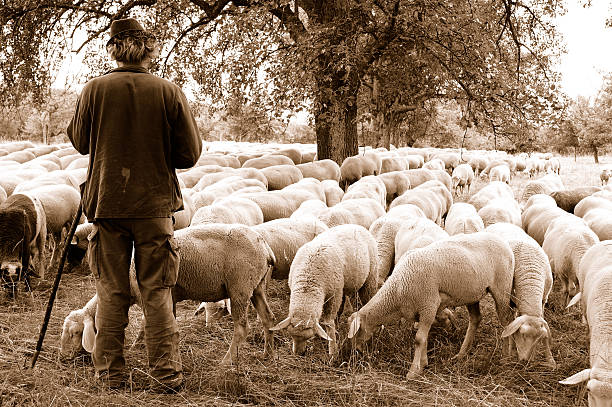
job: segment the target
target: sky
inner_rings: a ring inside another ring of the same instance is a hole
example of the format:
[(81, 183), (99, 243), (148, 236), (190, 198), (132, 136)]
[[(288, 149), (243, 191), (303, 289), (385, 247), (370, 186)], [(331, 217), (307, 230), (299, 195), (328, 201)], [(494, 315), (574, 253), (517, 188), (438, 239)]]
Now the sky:
[[(592, 0), (590, 7), (583, 7), (579, 4), (585, 0), (566, 0), (568, 12), (557, 20), (559, 28), (565, 39), (567, 54), (563, 55), (558, 69), (562, 74), (561, 88), (572, 98), (579, 96), (591, 97), (595, 95), (601, 86), (602, 82), (602, 74), (612, 72), (612, 29), (605, 26), (606, 18), (612, 16), (612, 0)], [(63, 88), (67, 77), (77, 74), (81, 69), (84, 73), (86, 68), (82, 66), (81, 61), (82, 56), (74, 54), (65, 62), (54, 86)], [(74, 87), (79, 91), (81, 86)]]
[(611, 0), (593, 0), (590, 7), (585, 8), (580, 5), (581, 0), (566, 0), (568, 13), (558, 19), (558, 25), (565, 38), (567, 54), (562, 57), (559, 69), (563, 76), (561, 87), (572, 99), (580, 95), (587, 97), (594, 96), (602, 85), (602, 74), (612, 72), (612, 29), (605, 26), (606, 18), (612, 16), (610, 9)]

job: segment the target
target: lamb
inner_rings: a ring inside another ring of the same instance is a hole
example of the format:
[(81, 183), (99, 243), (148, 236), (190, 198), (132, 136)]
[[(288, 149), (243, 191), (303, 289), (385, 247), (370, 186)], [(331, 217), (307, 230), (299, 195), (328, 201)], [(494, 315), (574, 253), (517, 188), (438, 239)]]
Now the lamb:
[(83, 308), (71, 311), (64, 320), (60, 341), (60, 355), (62, 359), (71, 360), (75, 358), (84, 351), (89, 353), (93, 352), (95, 340), (95, 318), (98, 300), (97, 295), (94, 295)]
[(395, 264), (399, 263), (400, 259), (403, 255), (411, 250), (427, 246), (435, 241), (441, 240), (449, 237), (449, 234), (445, 231), (437, 224), (429, 219), (420, 217), (403, 223), (398, 230), (395, 239)]
[(562, 284), (562, 292), (565, 295), (564, 306), (568, 304), (571, 297), (577, 293), (578, 289), (578, 284), (577, 273), (580, 262), (587, 250), (592, 246), (599, 242), (597, 235), (590, 229), (582, 219), (572, 215), (567, 214), (551, 221), (545, 235), (542, 247), (549, 259), (553, 275), (560, 279)]
[(355, 225), (342, 225), (327, 230), (299, 249), (291, 266), (288, 281), (291, 292), (288, 316), (271, 330), (288, 329), (293, 341), (292, 352), (301, 355), (305, 352), (306, 341), (316, 334), (329, 341), (329, 355), (335, 355), (337, 351), (335, 321), (344, 302), (345, 295), (353, 300), (358, 298), (363, 303), (369, 301), (376, 291), (377, 262), (376, 245), (373, 237), (365, 228)]
[(585, 198), (578, 203), (574, 209), (574, 214), (580, 217), (584, 217), (586, 213), (595, 208), (605, 209), (608, 210), (612, 210), (612, 201), (600, 196), (590, 196)]
[(461, 233), (473, 233), (485, 230), (484, 224), (473, 205), (466, 203), (459, 202), (453, 204), (450, 208), (445, 221), (445, 231), (450, 235), (455, 235)]
[(503, 165), (498, 165), (492, 168), (489, 173), (489, 182), (494, 181), (500, 181), (509, 184), (511, 178), (510, 169), (506, 164), (501, 164)]
[(365, 176), (372, 175), (378, 175), (379, 171), (377, 171), (377, 163), (373, 160), (380, 157), (373, 155), (369, 158), (365, 156), (352, 156), (345, 159), (340, 167), (340, 178), (339, 185), (345, 192), (349, 186)]
[(223, 167), (240, 168), (240, 163), (237, 158), (229, 155), (219, 154), (209, 154), (203, 153), (199, 158), (196, 166), (213, 165), (218, 165)]
[(287, 156), (288, 157), (292, 160), (295, 165), (298, 165), (302, 163), (302, 153), (298, 148), (292, 147), (287, 147), (282, 149), (281, 149), (274, 152), (274, 154)]
[[(504, 327), (511, 321), (510, 298), (514, 266), (514, 257), (509, 245), (502, 238), (487, 232), (453, 236), (407, 253), (396, 266), (393, 273), (368, 303), (349, 317), (349, 338), (354, 338), (353, 344), (357, 350), (361, 350), (365, 342), (369, 340), (377, 327), (397, 322), (402, 317), (409, 321), (417, 319), (419, 323), (415, 339), (415, 349), (413, 362), (407, 377), (411, 378), (419, 375), (427, 364), (427, 342), (429, 330), (435, 319), (438, 311), (450, 306), (466, 305), (470, 314), (470, 320), (466, 335), (460, 350), (456, 357), (465, 357), (472, 344), (475, 332), (481, 320), (479, 302), (488, 291), (494, 298), (499, 321)], [(351, 343), (347, 342), (343, 351), (344, 356), (351, 350)]]
[(582, 290), (580, 297), (583, 314), (588, 322), (590, 340), (589, 349), (590, 368), (583, 370), (559, 382), (567, 385), (576, 384), (587, 381), (588, 396), (589, 406), (608, 406), (612, 404), (612, 361), (610, 351), (612, 347), (612, 335), (610, 329), (612, 318), (610, 307), (612, 300), (612, 249), (612, 241), (605, 241), (595, 245), (586, 252), (583, 260), (580, 265), (581, 285)]
[(458, 195), (459, 187), (461, 190), (462, 194), (467, 186), (468, 194), (474, 177), (474, 173), (471, 166), (468, 164), (461, 164), (453, 170), (451, 178), (452, 180), (452, 187), (456, 195)]
[[(207, 165), (195, 167), (179, 173), (177, 176), (179, 180), (182, 180), (186, 188), (193, 188), (203, 176), (210, 174), (225, 172), (227, 167), (222, 167), (218, 165), (214, 164), (212, 165)], [(229, 177), (229, 172), (227, 174)]]
[(360, 225), (368, 229), (374, 221), (385, 214), (385, 210), (377, 200), (369, 198), (354, 199), (344, 200), (333, 207), (322, 212), (316, 217), (329, 227), (337, 226), (343, 224), (353, 224)]
[(572, 214), (576, 205), (583, 199), (602, 189), (596, 186), (585, 186), (566, 190), (562, 190), (554, 191), (549, 194), (555, 201), (558, 207)]
[(408, 177), (410, 182), (411, 188), (414, 188), (428, 181), (437, 179), (432, 170), (421, 168), (419, 169), (414, 169), (403, 171), (404, 174)]
[(320, 181), (329, 180), (335, 180), (337, 183), (340, 179), (340, 167), (337, 163), (332, 160), (328, 159), (317, 161), (304, 163), (295, 166), (302, 172), (303, 178), (307, 178), (309, 177), (317, 179)]
[(527, 361), (532, 358), (535, 347), (540, 340), (544, 338), (547, 365), (553, 369), (557, 367), (550, 348), (552, 339), (550, 329), (544, 318), (543, 308), (547, 301), (552, 288), (553, 280), (551, 268), (545, 253), (537, 242), (526, 234), (520, 227), (509, 223), (497, 223), (486, 228), (487, 232), (493, 233), (505, 239), (509, 244), (513, 252), (515, 261), (512, 300), (518, 309), (519, 316), (505, 328), (502, 334), (502, 338), (510, 337), (515, 343), (519, 361)]
[[(247, 313), (249, 300), (253, 304), (264, 327), (264, 356), (271, 356), (274, 352), (273, 335), (270, 329), (274, 323), (274, 316), (268, 306), (266, 294), (266, 285), (275, 262), (274, 254), (268, 245), (258, 233), (243, 225), (233, 225), (215, 224), (190, 227), (176, 231), (173, 242), (180, 257), (178, 277), (176, 285), (173, 289), (173, 301), (193, 300), (213, 302), (229, 298), (232, 305), (232, 319), (234, 323), (234, 333), (230, 347), (221, 362), (223, 365), (236, 364), (238, 355), (238, 346), (247, 338)], [(94, 333), (82, 331), (73, 324), (65, 324), (65, 328), (72, 328), (72, 332), (67, 333), (72, 344), (82, 343), (84, 338)], [(139, 294), (135, 287), (135, 268), (130, 270), (130, 283), (134, 291), (135, 303), (140, 303)], [(74, 354), (74, 344), (70, 350), (61, 350), (64, 355)], [(89, 329), (93, 329), (93, 324), (83, 327)]]
[(612, 210), (608, 210), (603, 208), (593, 208), (586, 213), (583, 218), (589, 227), (598, 237), (600, 241), (612, 239)]

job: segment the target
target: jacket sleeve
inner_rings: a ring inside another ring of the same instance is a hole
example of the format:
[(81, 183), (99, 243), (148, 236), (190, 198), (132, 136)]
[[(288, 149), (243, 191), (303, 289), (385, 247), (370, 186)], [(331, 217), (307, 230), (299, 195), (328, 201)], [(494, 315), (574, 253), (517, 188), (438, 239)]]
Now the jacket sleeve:
[(190, 168), (196, 164), (202, 151), (202, 142), (195, 119), (191, 111), (187, 100), (180, 88), (177, 88), (177, 104), (176, 119), (172, 127), (172, 167), (179, 169)]
[(78, 152), (84, 155), (89, 154), (89, 150), (91, 126), (91, 119), (87, 103), (84, 99), (85, 89), (78, 98), (75, 112), (67, 128), (67, 134), (72, 144)]

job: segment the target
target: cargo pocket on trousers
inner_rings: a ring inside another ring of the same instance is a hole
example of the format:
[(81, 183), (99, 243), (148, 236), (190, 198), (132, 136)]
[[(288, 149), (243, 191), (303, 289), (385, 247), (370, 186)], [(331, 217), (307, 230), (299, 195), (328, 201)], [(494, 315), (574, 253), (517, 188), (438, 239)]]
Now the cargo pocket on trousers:
[(163, 281), (163, 285), (170, 288), (176, 285), (178, 275), (180, 258), (178, 251), (178, 245), (173, 237), (169, 237), (167, 242), (168, 254), (166, 260), (166, 266), (164, 270)]
[(100, 279), (99, 254), (99, 236), (98, 225), (94, 224), (92, 230), (88, 236), (88, 243), (87, 260), (89, 264), (89, 268), (96, 279)]

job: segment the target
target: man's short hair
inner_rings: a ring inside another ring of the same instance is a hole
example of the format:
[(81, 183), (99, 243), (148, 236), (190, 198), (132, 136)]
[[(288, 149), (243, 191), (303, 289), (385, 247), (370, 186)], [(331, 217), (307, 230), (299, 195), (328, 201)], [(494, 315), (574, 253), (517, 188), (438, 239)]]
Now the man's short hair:
[(157, 40), (152, 33), (145, 31), (127, 31), (117, 35), (109, 41), (106, 48), (112, 59), (127, 64), (139, 64), (148, 57), (153, 57), (157, 54), (159, 45)]

